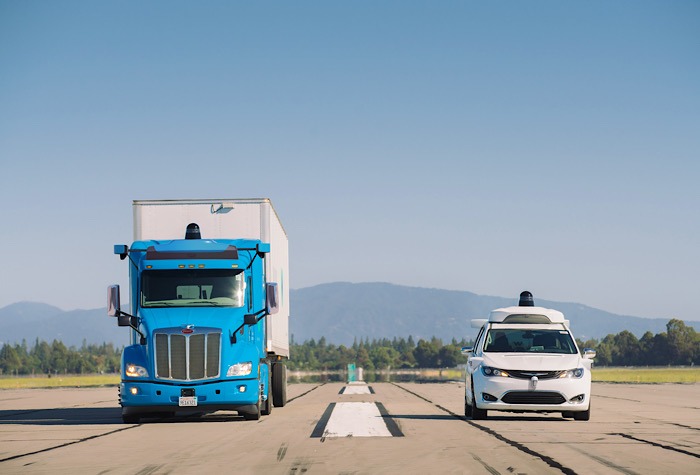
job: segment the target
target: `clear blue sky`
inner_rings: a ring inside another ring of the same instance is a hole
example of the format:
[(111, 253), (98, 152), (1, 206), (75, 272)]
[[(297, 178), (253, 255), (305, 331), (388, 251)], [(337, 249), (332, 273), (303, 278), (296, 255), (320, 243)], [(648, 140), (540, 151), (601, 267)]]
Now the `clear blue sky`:
[(0, 0), (0, 240), (2, 260), (0, 307), (19, 301), (40, 301), (67, 309), (104, 307), (108, 283), (126, 284), (127, 266), (111, 253), (114, 243), (131, 243), (132, 199), (271, 197), (290, 237), (292, 288), (336, 281), (379, 281), (514, 297), (523, 289), (550, 300), (578, 302), (618, 313), (649, 317), (697, 319), (700, 263), (700, 1), (340, 1), (121, 1), (117, 2)]

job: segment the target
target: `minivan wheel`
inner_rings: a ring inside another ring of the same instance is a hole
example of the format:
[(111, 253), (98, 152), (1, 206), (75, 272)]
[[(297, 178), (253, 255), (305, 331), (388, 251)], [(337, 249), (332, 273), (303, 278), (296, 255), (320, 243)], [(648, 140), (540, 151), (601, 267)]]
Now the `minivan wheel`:
[(485, 420), (487, 417), (487, 410), (479, 409), (476, 405), (476, 394), (474, 390), (473, 383), (472, 385), (472, 396), (471, 415), (473, 420)]
[(591, 408), (589, 403), (589, 407), (588, 410), (580, 412), (574, 412), (573, 415), (574, 419), (578, 421), (588, 421), (590, 418)]

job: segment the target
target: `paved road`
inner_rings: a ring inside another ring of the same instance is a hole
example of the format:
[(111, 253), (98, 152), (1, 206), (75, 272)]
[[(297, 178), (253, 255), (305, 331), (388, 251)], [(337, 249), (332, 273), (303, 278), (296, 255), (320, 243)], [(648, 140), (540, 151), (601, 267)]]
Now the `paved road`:
[(490, 414), (487, 421), (472, 421), (463, 417), (463, 384), (371, 383), (366, 387), (333, 384), (294, 384), (289, 387), (290, 404), (257, 421), (245, 421), (234, 413), (221, 412), (200, 417), (152, 420), (136, 425), (121, 424), (115, 389), (0, 390), (0, 473), (114, 473), (118, 474), (219, 473), (325, 474), (424, 473), (542, 474), (547, 473), (621, 473), (625, 474), (700, 473), (700, 385), (615, 385), (594, 383), (592, 421), (565, 420), (555, 414), (545, 415)]

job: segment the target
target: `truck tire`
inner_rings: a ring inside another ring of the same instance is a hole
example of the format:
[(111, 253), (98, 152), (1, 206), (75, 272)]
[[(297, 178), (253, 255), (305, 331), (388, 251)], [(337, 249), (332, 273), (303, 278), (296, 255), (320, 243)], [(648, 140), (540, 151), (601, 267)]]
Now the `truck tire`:
[(261, 403), (259, 400), (258, 403), (255, 405), (256, 411), (251, 413), (245, 412), (242, 413), (243, 416), (245, 420), (259, 420), (261, 416)]
[(272, 411), (273, 406), (272, 385), (272, 365), (268, 365), (268, 374), (267, 395), (267, 399), (261, 402), (261, 414), (265, 416), (270, 415)]
[(279, 362), (272, 365), (272, 399), (275, 407), (284, 407), (287, 402), (287, 384), (286, 365)]
[(131, 414), (123, 412), (122, 415), (122, 419), (123, 423), (130, 424), (138, 424), (140, 420), (140, 419), (139, 415), (135, 414)]

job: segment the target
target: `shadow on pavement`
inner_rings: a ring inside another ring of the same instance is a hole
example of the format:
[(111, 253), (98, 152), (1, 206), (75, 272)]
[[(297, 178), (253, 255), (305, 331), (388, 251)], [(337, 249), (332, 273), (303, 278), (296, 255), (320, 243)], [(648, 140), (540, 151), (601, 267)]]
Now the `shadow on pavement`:
[[(121, 407), (109, 407), (107, 408), (73, 408), (0, 410), (0, 425), (104, 425), (117, 424), (122, 425)], [(200, 413), (196, 414), (164, 416), (155, 414), (143, 416), (141, 422), (146, 423), (205, 422), (229, 422), (238, 420), (243, 421), (243, 417), (232, 411), (221, 411), (214, 413)]]
[(90, 425), (113, 424), (121, 424), (121, 408), (117, 407), (110, 407), (108, 408), (72, 408), (12, 410), (4, 410), (0, 411), (0, 425), (20, 424), (29, 425)]

